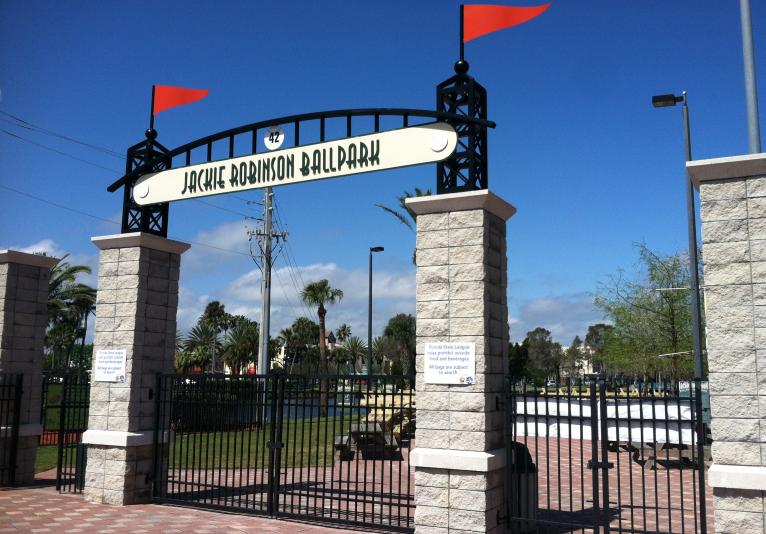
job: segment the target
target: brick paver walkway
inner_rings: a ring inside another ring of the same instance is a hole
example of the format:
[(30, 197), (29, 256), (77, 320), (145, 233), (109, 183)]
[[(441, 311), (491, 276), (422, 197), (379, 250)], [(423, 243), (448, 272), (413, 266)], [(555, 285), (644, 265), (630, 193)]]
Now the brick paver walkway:
[(325, 534), (348, 532), (349, 528), (339, 529), (284, 520), (276, 520), (250, 515), (229, 514), (186, 508), (156, 505), (137, 505), (121, 507), (87, 503), (81, 495), (59, 494), (51, 487), (0, 489), (0, 533), (104, 533), (179, 533), (212, 534), (235, 533), (306, 534)]

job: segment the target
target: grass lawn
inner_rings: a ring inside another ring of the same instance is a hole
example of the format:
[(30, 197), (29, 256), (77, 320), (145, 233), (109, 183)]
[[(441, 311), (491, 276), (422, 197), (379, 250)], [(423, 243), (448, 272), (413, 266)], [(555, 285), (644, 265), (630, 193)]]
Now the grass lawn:
[[(170, 468), (215, 468), (264, 467), (268, 465), (268, 445), (271, 429), (268, 423), (264, 428), (239, 431), (205, 432), (193, 433), (176, 433), (175, 439), (168, 450)], [(358, 418), (346, 416), (286, 421), (282, 427), (282, 466), (287, 467), (332, 465), (334, 453), (334, 437), (346, 436), (351, 424), (358, 422)]]
[(35, 472), (37, 473), (51, 469), (56, 467), (57, 463), (57, 451), (58, 447), (55, 445), (49, 445), (47, 446), (43, 446), (37, 447), (36, 461), (35, 466)]

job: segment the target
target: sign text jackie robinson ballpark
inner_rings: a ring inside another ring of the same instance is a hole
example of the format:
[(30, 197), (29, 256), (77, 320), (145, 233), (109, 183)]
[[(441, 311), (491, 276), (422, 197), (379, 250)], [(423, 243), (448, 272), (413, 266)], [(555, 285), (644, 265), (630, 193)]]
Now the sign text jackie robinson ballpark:
[(455, 130), (447, 123), (432, 123), (373, 134), (271, 152), (188, 166), (145, 175), (138, 180), (134, 188), (134, 200), (141, 205), (184, 199), (355, 174), (444, 160), (454, 152), (457, 142)]

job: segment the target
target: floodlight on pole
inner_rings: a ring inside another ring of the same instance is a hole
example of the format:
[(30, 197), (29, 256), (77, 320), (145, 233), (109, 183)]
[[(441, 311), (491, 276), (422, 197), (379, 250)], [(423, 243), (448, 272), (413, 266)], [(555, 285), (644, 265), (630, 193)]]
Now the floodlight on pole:
[(369, 248), (369, 281), (368, 304), (368, 325), (367, 362), (367, 374), (369, 377), (372, 373), (372, 259), (373, 253), (381, 252), (384, 251), (384, 247), (380, 246), (377, 246)]
[[(686, 167), (685, 178), (687, 209), (687, 229), (689, 252), (689, 259), (692, 317), (692, 328), (695, 386), (695, 410), (697, 414), (697, 430), (698, 436), (704, 436), (704, 428), (702, 414), (702, 388), (701, 384), (704, 369), (703, 362), (700, 300), (699, 295), (700, 287), (698, 277), (699, 272), (694, 193), (693, 185), (690, 173)], [(685, 158), (686, 163), (692, 160), (687, 92), (683, 91), (680, 95), (670, 94), (656, 95), (652, 97), (652, 103), (654, 107), (670, 107), (682, 102), (682, 112)], [(704, 492), (705, 482), (705, 476), (704, 469), (699, 469), (698, 474), (698, 489), (700, 497), (700, 512), (704, 518), (706, 512), (706, 504)], [(697, 452), (700, 458), (704, 458), (704, 439), (697, 439)], [(702, 534), (706, 534), (707, 527), (704, 522), (700, 525)]]

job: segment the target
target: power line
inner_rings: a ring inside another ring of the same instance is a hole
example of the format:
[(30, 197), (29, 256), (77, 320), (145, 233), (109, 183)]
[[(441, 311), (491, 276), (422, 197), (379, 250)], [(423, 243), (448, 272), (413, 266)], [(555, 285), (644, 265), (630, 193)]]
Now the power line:
[[(15, 193), (55, 207), (97, 220), (115, 225), (120, 226), (119, 222), (102, 217), (74, 208), (51, 201), (11, 187), (0, 184), (0, 188), (10, 191)], [(229, 253), (250, 257), (249, 253), (237, 251), (220, 247), (206, 243), (194, 241), (181, 237), (170, 236), (171, 239), (181, 240), (191, 244)]]
[(101, 152), (120, 159), (124, 159), (124, 155), (116, 151), (109, 148), (82, 141), (66, 135), (32, 124), (21, 118), (0, 110), (0, 114), (13, 118), (15, 122), (5, 119), (0, 119), (10, 124), (32, 131), (45, 134), (75, 143)]
[[(6, 134), (44, 149), (98, 168), (120, 174), (118, 170), (106, 167), (101, 165), (53, 148), (32, 140), (25, 138), (1, 128), (0, 131)], [(250, 218), (250, 216), (244, 213), (234, 210), (200, 199), (192, 199), (197, 202), (222, 211), (246, 218)]]
[(0, 131), (10, 136), (44, 149), (64, 156), (87, 164), (98, 168), (119, 174), (120, 171), (103, 166), (78, 157), (56, 149), (52, 148), (40, 143), (23, 137), (4, 129), (0, 129)]

